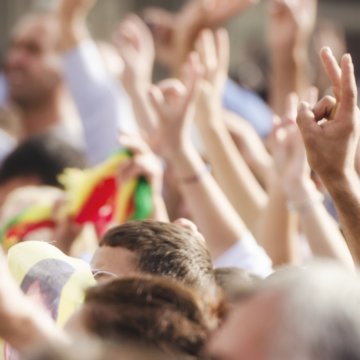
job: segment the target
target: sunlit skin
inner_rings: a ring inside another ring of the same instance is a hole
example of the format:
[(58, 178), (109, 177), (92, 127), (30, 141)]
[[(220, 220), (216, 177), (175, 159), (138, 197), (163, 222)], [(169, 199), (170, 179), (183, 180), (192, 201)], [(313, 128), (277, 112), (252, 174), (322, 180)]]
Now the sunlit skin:
[(97, 249), (91, 262), (91, 266), (93, 273), (95, 277), (98, 282), (104, 282), (118, 278), (128, 276), (137, 273), (137, 262), (135, 253), (122, 247), (112, 247), (104, 246)]

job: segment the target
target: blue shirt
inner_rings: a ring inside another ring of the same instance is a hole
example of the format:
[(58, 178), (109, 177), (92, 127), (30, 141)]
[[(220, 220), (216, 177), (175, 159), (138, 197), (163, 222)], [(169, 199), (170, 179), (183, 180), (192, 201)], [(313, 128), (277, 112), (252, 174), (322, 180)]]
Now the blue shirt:
[(237, 114), (253, 126), (261, 138), (265, 138), (270, 134), (272, 127), (272, 118), (273, 114), (270, 108), (258, 95), (253, 92), (241, 87), (232, 80), (228, 78), (223, 97), (223, 101), (225, 108)]

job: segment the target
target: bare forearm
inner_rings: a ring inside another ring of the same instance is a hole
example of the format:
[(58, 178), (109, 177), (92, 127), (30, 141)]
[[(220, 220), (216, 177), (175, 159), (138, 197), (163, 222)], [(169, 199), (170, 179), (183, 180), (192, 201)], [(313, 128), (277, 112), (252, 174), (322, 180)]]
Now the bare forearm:
[(306, 53), (306, 48), (295, 49), (291, 47), (291, 48), (278, 51), (274, 50), (271, 59), (270, 93), (270, 102), (274, 112), (280, 115), (284, 114), (285, 108), (285, 100), (288, 95), (293, 92), (297, 93), (302, 100), (310, 86), (308, 63), (308, 59)]
[(169, 217), (166, 206), (165, 202), (161, 194), (155, 194), (153, 197), (153, 212), (151, 218), (153, 220), (165, 222), (169, 222)]
[(225, 126), (213, 126), (206, 124), (200, 126), (209, 159), (214, 171), (214, 174), (219, 184), (234, 207), (250, 229), (256, 234), (258, 227), (258, 220), (262, 213), (267, 203), (267, 196), (265, 192), (259, 184), (242, 157), (238, 151)]
[(335, 259), (339, 261), (349, 268), (354, 269), (354, 263), (350, 252), (337, 224), (328, 212), (322, 202), (322, 197), (315, 187), (311, 180), (292, 187), (297, 193), (300, 200), (297, 200), (298, 212), (300, 219), (302, 229), (308, 240), (311, 248), (315, 256), (320, 257)]
[(328, 181), (324, 181), (325, 185), (334, 201), (339, 215), (341, 225), (345, 235), (345, 238), (349, 246), (355, 261), (358, 263), (360, 259), (360, 195), (359, 191), (360, 187), (360, 181), (358, 176), (354, 171), (341, 177), (337, 177), (337, 179), (329, 179)]
[(265, 249), (271, 258), (275, 267), (287, 264), (295, 264), (299, 262), (300, 258), (298, 251), (296, 240), (297, 233), (298, 219), (296, 215), (288, 211), (286, 200), (278, 180), (276, 176), (272, 176), (272, 180), (270, 181), (269, 196), (269, 201), (266, 209), (264, 212), (260, 225), (259, 238), (259, 242)]
[(63, 331), (59, 329), (53, 321), (45, 314), (35, 308), (32, 309), (30, 303), (26, 302), (22, 309), (17, 309), (17, 312), (12, 317), (10, 313), (6, 320), (6, 332), (1, 332), (1, 337), (22, 355), (26, 356), (32, 354), (34, 350), (41, 348), (47, 344), (55, 343), (60, 344), (67, 344), (69, 340)]
[(83, 41), (91, 37), (87, 27), (85, 18), (73, 18), (69, 16), (70, 15), (59, 10), (58, 16), (60, 27), (61, 35), (59, 43), (59, 49), (64, 53), (70, 51)]
[(130, 97), (135, 115), (136, 120), (143, 136), (151, 144), (152, 139), (154, 139), (156, 128), (156, 116), (151, 106), (147, 95), (147, 91), (150, 85), (148, 86), (142, 84), (138, 86), (143, 88), (141, 89), (134, 85), (130, 88), (128, 87), (126, 88), (127, 92)]
[[(183, 150), (179, 149), (168, 158), (173, 167), (176, 179), (179, 179), (181, 191), (185, 199), (187, 205), (196, 223), (208, 242), (209, 248), (214, 258), (218, 257), (236, 242), (240, 240), (246, 232), (246, 228), (239, 217), (210, 173), (204, 172), (205, 165), (192, 145), (188, 145)], [(195, 176), (199, 180), (187, 181)]]
[(223, 114), (226, 127), (234, 141), (234, 142), (243, 158), (246, 163), (261, 185), (266, 188), (269, 186), (268, 182), (273, 166), (273, 161), (265, 146), (264, 142), (262, 140), (251, 125), (242, 118), (230, 111), (224, 110)]

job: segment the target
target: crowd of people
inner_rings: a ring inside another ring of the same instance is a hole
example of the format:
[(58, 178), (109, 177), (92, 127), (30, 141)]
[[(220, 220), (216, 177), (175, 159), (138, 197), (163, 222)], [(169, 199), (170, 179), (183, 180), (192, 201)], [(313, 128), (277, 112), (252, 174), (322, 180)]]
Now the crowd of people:
[[(187, 0), (176, 14), (156, 7), (125, 16), (108, 43), (92, 39), (86, 20), (97, 0), (61, 0), (54, 10), (25, 14), (13, 27), (0, 81), (0, 358), (40, 360), (147, 360), (151, 359), (254, 360), (360, 360), (360, 280), (357, 268), (360, 257), (360, 119), (357, 84), (352, 56), (347, 53), (341, 32), (317, 17), (317, 0), (268, 0), (266, 90), (259, 94), (230, 77), (230, 41), (225, 22), (257, 5), (257, 0)], [(154, 65), (159, 64), (168, 78), (155, 83)], [(73, 188), (64, 178), (71, 167)], [(125, 222), (117, 214), (120, 210), (128, 215)]]

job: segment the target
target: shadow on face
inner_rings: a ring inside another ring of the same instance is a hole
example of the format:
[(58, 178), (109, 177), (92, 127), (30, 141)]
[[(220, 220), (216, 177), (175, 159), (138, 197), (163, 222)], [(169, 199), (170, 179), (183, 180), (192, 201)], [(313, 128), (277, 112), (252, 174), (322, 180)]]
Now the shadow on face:
[(13, 32), (6, 58), (6, 74), (11, 100), (21, 108), (26, 108), (40, 104), (47, 100), (49, 96), (53, 94), (61, 82), (61, 66), (60, 57), (57, 51), (57, 45), (59, 34), (58, 25), (56, 21), (51, 15), (40, 14), (26, 16), (18, 23)]

